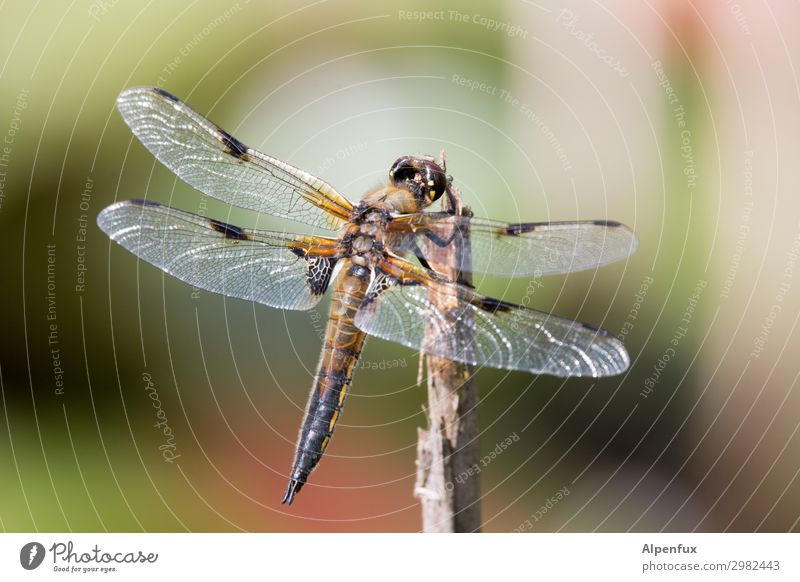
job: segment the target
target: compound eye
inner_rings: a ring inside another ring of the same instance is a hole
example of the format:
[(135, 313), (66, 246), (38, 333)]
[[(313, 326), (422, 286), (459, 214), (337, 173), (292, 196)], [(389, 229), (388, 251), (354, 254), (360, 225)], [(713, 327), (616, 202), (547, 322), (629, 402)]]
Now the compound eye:
[(444, 172), (440, 166), (428, 158), (405, 156), (397, 160), (392, 166), (389, 172), (391, 183), (396, 187), (406, 189), (414, 194), (418, 202), (428, 205), (442, 196), (448, 183)]
[(444, 172), (440, 166), (433, 162), (425, 161), (427, 198), (431, 203), (439, 199), (444, 193), (446, 188), (447, 180)]
[(419, 171), (413, 164), (412, 158), (407, 157), (403, 157), (396, 160), (389, 171), (389, 176), (393, 185), (397, 187), (402, 187), (406, 182), (414, 180)]

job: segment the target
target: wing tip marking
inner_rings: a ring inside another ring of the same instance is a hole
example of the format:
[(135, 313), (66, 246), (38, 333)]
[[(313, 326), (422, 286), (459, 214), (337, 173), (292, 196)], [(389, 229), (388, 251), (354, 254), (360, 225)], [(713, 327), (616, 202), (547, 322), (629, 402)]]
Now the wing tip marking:
[(109, 235), (111, 226), (109, 221), (114, 219), (114, 217), (119, 210), (126, 208), (137, 207), (141, 208), (148, 207), (164, 207), (160, 203), (142, 199), (131, 199), (116, 202), (106, 207), (99, 212), (96, 219), (97, 225), (105, 232)]
[(150, 90), (154, 93), (174, 103), (181, 103), (180, 99), (171, 93), (165, 90), (158, 87), (154, 87)]
[(592, 224), (603, 227), (618, 228), (624, 226), (621, 222), (610, 220), (592, 220)]
[(131, 199), (126, 202), (122, 202), (118, 204), (126, 204), (135, 206), (148, 207), (161, 207), (162, 205), (156, 202), (144, 199), (135, 199)]
[(595, 333), (599, 336), (609, 336), (610, 334), (606, 330), (588, 323), (583, 323), (582, 321), (581, 326), (584, 328)]

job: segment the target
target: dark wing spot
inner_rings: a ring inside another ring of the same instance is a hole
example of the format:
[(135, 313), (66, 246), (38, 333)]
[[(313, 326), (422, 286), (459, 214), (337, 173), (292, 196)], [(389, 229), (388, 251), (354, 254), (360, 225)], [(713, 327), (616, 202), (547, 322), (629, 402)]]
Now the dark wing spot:
[(420, 283), (416, 282), (401, 283), (399, 279), (390, 275), (382, 268), (379, 266), (375, 268), (376, 277), (371, 288), (372, 290), (366, 294), (363, 300), (361, 309), (367, 309), (371, 308), (371, 304), (386, 290), (396, 285), (416, 285)]
[[(318, 296), (324, 294), (329, 285), (334, 267), (338, 259), (335, 257), (322, 257), (310, 255), (305, 257), (308, 263), (308, 268), (307, 281), (309, 288), (314, 296)], [(297, 253), (293, 248), (293, 252)]]
[(480, 299), (479, 303), (476, 306), (483, 310), (495, 314), (499, 312), (509, 312), (517, 308), (516, 305), (501, 300), (485, 297)]
[(237, 240), (247, 240), (250, 238), (242, 228), (220, 221), (213, 219), (209, 219), (209, 223), (212, 229), (223, 234), (226, 239)]
[(593, 224), (599, 226), (611, 227), (615, 228), (623, 225), (619, 222), (615, 221), (603, 220), (596, 220), (592, 221)]
[(509, 224), (505, 229), (505, 234), (512, 235), (518, 235), (529, 232), (532, 232), (536, 229), (537, 225), (533, 223), (520, 223), (518, 224)]
[(154, 87), (153, 90), (155, 93), (165, 98), (170, 101), (177, 103), (181, 103), (180, 99), (175, 96), (167, 91), (158, 87)]
[(304, 259), (307, 264), (307, 283), (311, 293), (315, 296), (319, 296), (325, 293), (329, 285), (338, 257), (325, 257), (308, 254), (303, 248), (296, 246), (289, 246), (288, 250), (300, 258)]
[(219, 137), (226, 147), (226, 152), (234, 157), (245, 161), (249, 160), (249, 156), (247, 154), (248, 147), (240, 141), (222, 129), (219, 129)]

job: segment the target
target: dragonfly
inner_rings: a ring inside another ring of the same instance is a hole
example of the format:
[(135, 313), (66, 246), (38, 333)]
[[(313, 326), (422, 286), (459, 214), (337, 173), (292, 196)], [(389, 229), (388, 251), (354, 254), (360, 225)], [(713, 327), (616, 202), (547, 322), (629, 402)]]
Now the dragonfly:
[(121, 116), (143, 145), (162, 163), (193, 188), (232, 206), (311, 226), (315, 234), (297, 234), (245, 228), (148, 200), (125, 200), (104, 208), (96, 219), (101, 230), (134, 255), (182, 281), (207, 291), (287, 310), (310, 310), (333, 287), (323, 347), (301, 425), (288, 485), (281, 503), (291, 504), (326, 451), (340, 416), (367, 335), (396, 342), (425, 354), (468, 364), (563, 377), (604, 377), (622, 374), (631, 362), (624, 346), (614, 335), (596, 327), (480, 294), (475, 288), (443, 273), (427, 260), (431, 249), (459, 245), (452, 267), (461, 272), (516, 277), (553, 275), (593, 269), (627, 258), (639, 245), (632, 229), (609, 220), (510, 224), (446, 210), (426, 211), (435, 201), (452, 199), (455, 187), (443, 161), (425, 156), (402, 156), (391, 165), (386, 184), (353, 203), (321, 178), (249, 147), (162, 88), (145, 87), (123, 90), (116, 102)]

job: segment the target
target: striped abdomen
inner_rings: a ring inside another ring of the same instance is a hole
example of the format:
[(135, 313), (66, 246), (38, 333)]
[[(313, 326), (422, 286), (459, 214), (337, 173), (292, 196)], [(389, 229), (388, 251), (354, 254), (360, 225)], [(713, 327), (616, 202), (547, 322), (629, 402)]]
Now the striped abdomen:
[(352, 264), (337, 280), (332, 299), (324, 344), (313, 387), (311, 391), (298, 441), (289, 483), (282, 502), (290, 504), (310, 473), (319, 462), (328, 444), (343, 406), (352, 376), (365, 339), (365, 334), (354, 326), (353, 319), (365, 296), (369, 283), (369, 269)]

